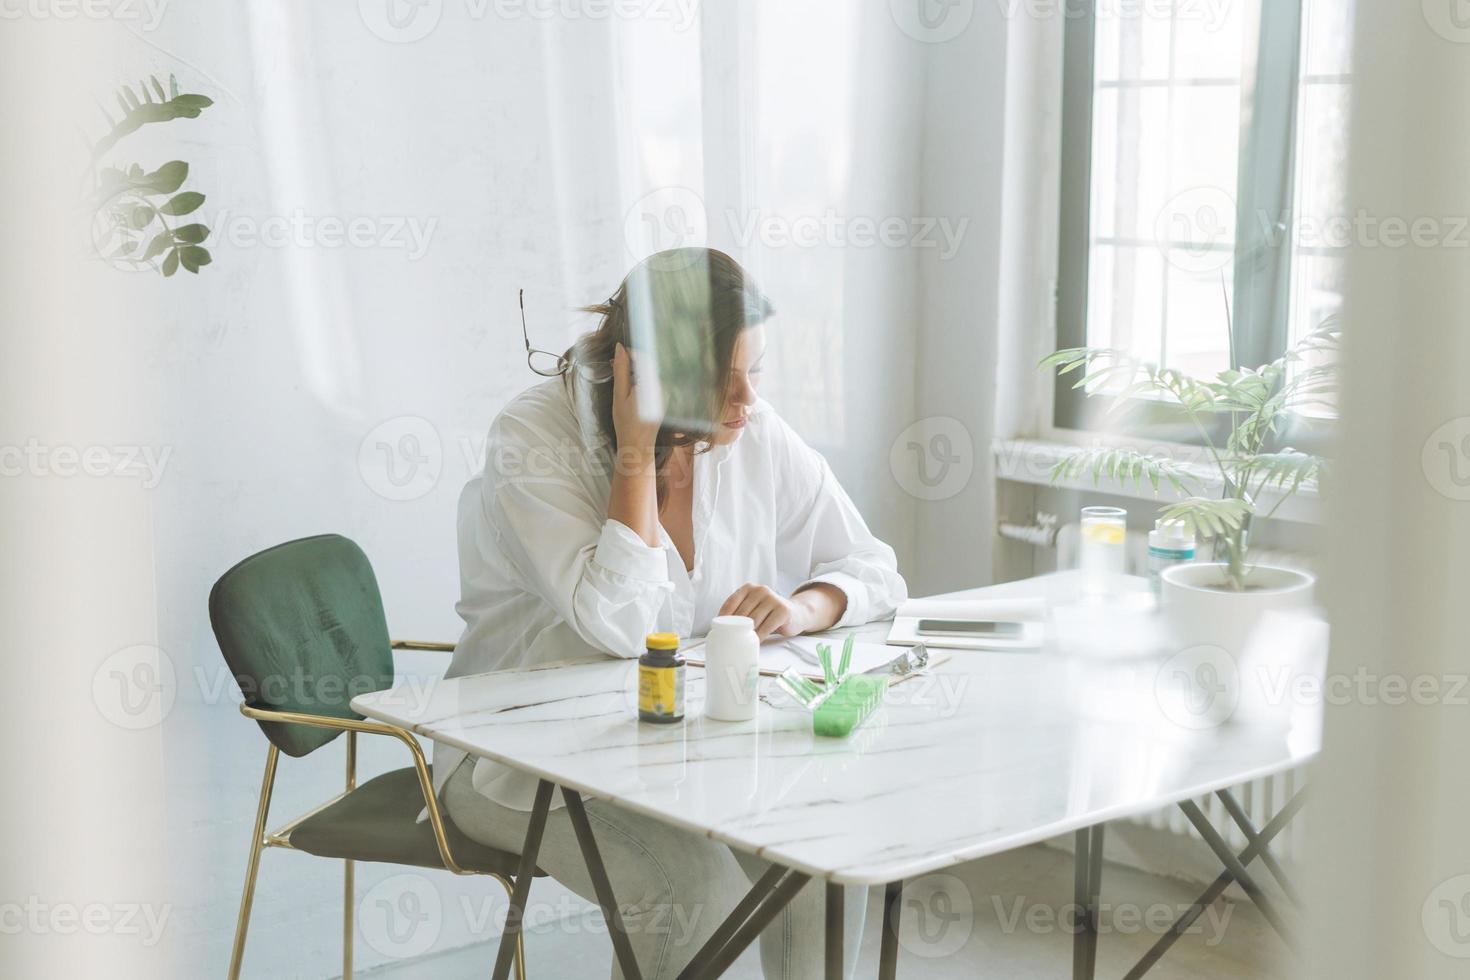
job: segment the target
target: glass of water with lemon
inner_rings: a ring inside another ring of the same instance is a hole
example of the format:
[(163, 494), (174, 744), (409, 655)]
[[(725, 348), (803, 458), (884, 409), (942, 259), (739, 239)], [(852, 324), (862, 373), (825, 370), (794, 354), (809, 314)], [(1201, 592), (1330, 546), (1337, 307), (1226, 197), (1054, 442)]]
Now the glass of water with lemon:
[(1118, 589), (1125, 571), (1126, 510), (1116, 507), (1090, 506), (1081, 508), (1079, 558), (1079, 567), (1082, 572), (1084, 592), (1095, 595), (1109, 593)]

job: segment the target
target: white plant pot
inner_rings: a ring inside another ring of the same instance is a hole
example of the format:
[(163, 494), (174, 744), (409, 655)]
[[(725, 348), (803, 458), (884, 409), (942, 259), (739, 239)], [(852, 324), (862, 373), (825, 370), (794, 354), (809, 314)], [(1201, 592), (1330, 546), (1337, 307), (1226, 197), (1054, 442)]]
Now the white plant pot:
[(1165, 706), (1167, 714), (1190, 727), (1202, 728), (1217, 725), (1233, 716), (1241, 701), (1256, 702), (1255, 691), (1242, 691), (1243, 657), (1251, 648), (1253, 634), (1267, 614), (1310, 608), (1316, 578), (1307, 572), (1271, 566), (1252, 566), (1244, 592), (1230, 591), (1227, 585), (1227, 566), (1222, 563), (1197, 563), (1170, 567), (1161, 573), (1161, 605), (1171, 656), (1160, 676), (1169, 678), (1166, 687), (1177, 695)]

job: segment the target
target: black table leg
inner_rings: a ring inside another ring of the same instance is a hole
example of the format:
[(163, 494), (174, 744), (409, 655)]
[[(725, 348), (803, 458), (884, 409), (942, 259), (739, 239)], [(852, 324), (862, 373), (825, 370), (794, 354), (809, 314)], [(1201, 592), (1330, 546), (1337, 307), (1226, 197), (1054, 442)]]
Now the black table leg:
[(896, 976), (903, 882), (897, 881), (885, 885), (883, 903), (883, 926), (881, 940), (879, 962), (879, 980), (895, 980)]
[(522, 850), (512, 894), (492, 976), (494, 980), (507, 980), (522, 926), (530, 888), (536, 872), (536, 863), (550, 805), (553, 783), (543, 779), (539, 783)]
[(761, 904), (770, 894), (783, 877), (789, 873), (788, 869), (778, 865), (771, 865), (762, 877), (758, 879), (736, 907), (722, 922), (691, 961), (691, 968), (710, 959), (731, 940), (741, 925), (751, 918)]
[[(1229, 869), (1221, 873), (1189, 909), (1177, 919), (1173, 926), (1158, 939), (1154, 945), (1125, 976), (1125, 980), (1139, 980), (1220, 896), (1235, 878)], [(1306, 789), (1298, 792), (1276, 816), (1252, 838), (1249, 844), (1237, 857), (1238, 865), (1246, 866), (1263, 853), (1270, 843), (1289, 823), (1305, 803)]]
[[(678, 980), (702, 980), (721, 976), (769, 923), (792, 899), (809, 880), (809, 876), (780, 868), (780, 874), (774, 877), (769, 872), (760, 879), (737, 908), (678, 975)], [(731, 926), (741, 911), (748, 909), (750, 914), (731, 930)], [(724, 937), (722, 946), (715, 942)]]
[(577, 792), (562, 786), (561, 791), (567, 805), (568, 814), (579, 843), (586, 866), (592, 879), (594, 890), (606, 921), (617, 958), (625, 980), (641, 980), (641, 976), (622, 917), (596, 843), (595, 837), (580, 796)]
[(1088, 930), (1087, 915), (1088, 877), (1089, 871), (1088, 848), (1090, 841), (1090, 829), (1084, 828), (1077, 831), (1074, 838), (1074, 910), (1075, 922), (1072, 977), (1076, 980), (1085, 980), (1089, 977), (1086, 971), (1087, 951), (1085, 934)]
[(1213, 826), (1193, 801), (1187, 800), (1178, 805), (1207, 844), (1256, 906), (1266, 920), (1290, 946), (1293, 942), (1293, 934), (1285, 922), (1278, 914), (1273, 903), (1265, 894), (1222, 836)]
[[(774, 864), (762, 875), (681, 972), (677, 980), (702, 980), (722, 975), (811, 878), (806, 875)], [(571, 819), (624, 976), (630, 980), (641, 978), (612, 888), (579, 793), (561, 787)], [(520, 927), (554, 786), (544, 779), (539, 785), (493, 978), (505, 980)], [(829, 980), (844, 978), (845, 886), (829, 882), (825, 887), (825, 977)], [(878, 973), (880, 980), (896, 980), (903, 881), (884, 886), (883, 921)], [(1099, 860), (1101, 851), (1101, 828), (1096, 828)], [(1091, 902), (1096, 905), (1096, 887)]]
[(1092, 980), (1095, 972), (1100, 912), (1099, 903), (1103, 847), (1103, 824), (1076, 831), (1074, 867), (1074, 902), (1076, 910), (1076, 931), (1074, 935), (1073, 980)]
[[(1254, 825), (1243, 807), (1228, 790), (1219, 790), (1216, 794), (1242, 832), (1249, 844), (1256, 844), (1260, 839), (1261, 833)], [(1263, 843), (1258, 852), (1258, 857), (1276, 880), (1283, 893), (1292, 904), (1298, 908), (1302, 905), (1300, 897), (1283, 868), (1267, 847)]]
[(826, 886), (825, 909), (826, 924), (825, 933), (825, 975), (828, 980), (843, 980), (844, 972), (843, 964), (844, 920), (844, 902), (845, 894), (843, 885), (828, 882)]

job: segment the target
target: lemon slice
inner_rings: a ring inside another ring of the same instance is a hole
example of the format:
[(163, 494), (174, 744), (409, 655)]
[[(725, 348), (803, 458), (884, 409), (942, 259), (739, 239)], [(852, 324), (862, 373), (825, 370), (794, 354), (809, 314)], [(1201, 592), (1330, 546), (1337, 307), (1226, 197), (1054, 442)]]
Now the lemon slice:
[(1082, 536), (1086, 541), (1110, 545), (1120, 545), (1124, 542), (1125, 534), (1125, 528), (1112, 524), (1096, 523), (1094, 524), (1084, 524), (1081, 529)]

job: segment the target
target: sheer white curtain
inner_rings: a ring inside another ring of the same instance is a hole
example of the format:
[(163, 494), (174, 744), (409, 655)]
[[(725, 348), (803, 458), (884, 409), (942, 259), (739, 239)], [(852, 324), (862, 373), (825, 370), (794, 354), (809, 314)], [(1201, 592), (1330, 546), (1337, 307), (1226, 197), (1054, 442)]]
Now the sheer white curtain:
[[(763, 392), (808, 440), (824, 452), (876, 528), (905, 555), (914, 501), (896, 483), (887, 463), (891, 441), (912, 419), (914, 289), (918, 257), (920, 132), (913, 122), (922, 94), (922, 49), (898, 29), (886, 10), (850, 4), (762, 2), (702, 5), (694, 29), (679, 35), (656, 23), (619, 23), (611, 34), (608, 147), (615, 165), (627, 265), (659, 248), (704, 243), (729, 252), (751, 272), (776, 306)], [(886, 220), (904, 234), (881, 240), (876, 231)]]
[[(1466, 476), (1470, 458), (1470, 279), (1466, 275), (1465, 215), (1470, 214), (1470, 134), (1462, 124), (1459, 94), (1470, 91), (1470, 28), (1452, 3), (1401, 4), (1360, 4), (1350, 111), (1348, 204), (1382, 221), (1422, 222), (1419, 242), (1358, 241), (1347, 255), (1344, 300), (1346, 360), (1340, 469), (1332, 511), (1331, 607), (1333, 676), (1369, 678), (1366, 689), (1354, 683), (1349, 698), (1329, 706), (1325, 757), (1316, 770), (1317, 793), (1310, 807), (1315, 929), (1311, 975), (1323, 977), (1463, 977), (1470, 952), (1470, 841), (1464, 816), (1470, 811), (1470, 783), (1464, 776), (1463, 747), (1470, 742), (1470, 715), (1464, 707), (1466, 664), (1464, 598), (1470, 590), (1470, 498)], [(1383, 680), (1397, 676), (1420, 691), (1403, 700)]]

